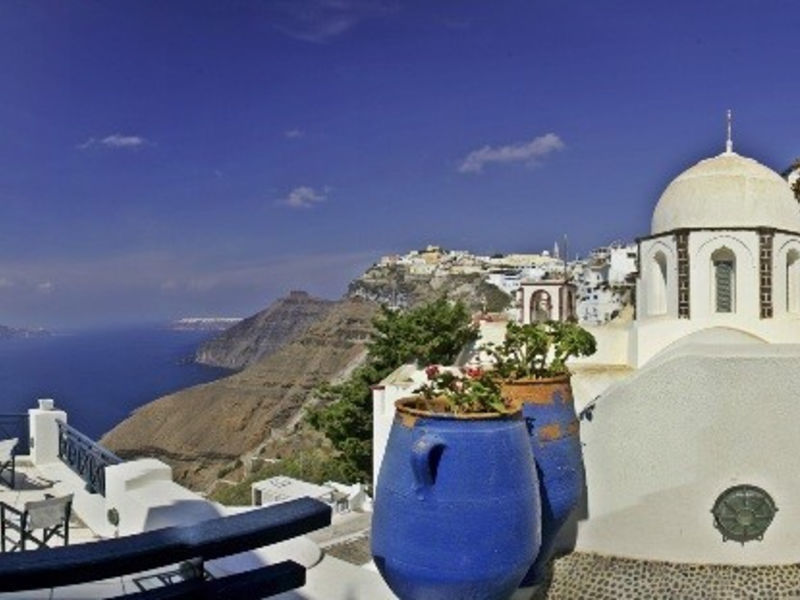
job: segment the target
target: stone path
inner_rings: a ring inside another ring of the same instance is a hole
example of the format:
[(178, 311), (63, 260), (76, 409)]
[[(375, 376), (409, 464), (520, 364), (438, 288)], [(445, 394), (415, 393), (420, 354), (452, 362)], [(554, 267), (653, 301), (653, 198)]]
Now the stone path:
[(658, 600), (684, 600), (705, 599), (709, 600), (750, 599), (781, 600), (800, 599), (800, 564), (777, 566), (744, 567), (740, 566), (680, 564), (609, 557), (594, 554), (572, 553), (555, 561), (550, 587), (533, 596), (535, 600), (628, 600), (635, 599)]

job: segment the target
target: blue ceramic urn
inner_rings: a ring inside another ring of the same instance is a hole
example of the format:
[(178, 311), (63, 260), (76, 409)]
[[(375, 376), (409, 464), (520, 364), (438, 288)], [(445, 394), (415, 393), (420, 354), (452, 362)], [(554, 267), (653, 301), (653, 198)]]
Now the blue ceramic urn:
[(541, 507), (541, 547), (538, 557), (523, 581), (523, 586), (538, 585), (546, 579), (548, 563), (552, 557), (555, 543), (560, 531), (581, 500), (584, 488), (584, 472), (582, 452), (579, 436), (579, 425), (575, 412), (569, 374), (552, 378), (503, 383), (503, 394), (513, 405), (521, 408), (528, 428), (531, 449), (537, 466)]
[(389, 586), (401, 600), (455, 600), (462, 599), (505, 600), (511, 596), (534, 561), (540, 547), (540, 514), (537, 477), (526, 428), (520, 413), (505, 415), (494, 413), (475, 415), (458, 415), (426, 412), (415, 408), (416, 398), (396, 402), (397, 410), (380, 471), (376, 490), (372, 530), (372, 553), (378, 569)]

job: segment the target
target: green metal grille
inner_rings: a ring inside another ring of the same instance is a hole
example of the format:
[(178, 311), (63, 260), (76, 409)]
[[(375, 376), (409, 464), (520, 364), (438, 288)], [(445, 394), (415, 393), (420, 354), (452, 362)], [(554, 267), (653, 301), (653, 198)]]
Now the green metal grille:
[(732, 312), (733, 306), (732, 297), (733, 261), (716, 261), (714, 264), (715, 268), (716, 290), (716, 312)]
[(712, 510), (715, 527), (723, 534), (723, 541), (732, 540), (743, 543), (754, 540), (762, 540), (778, 509), (769, 494), (762, 489), (751, 485), (738, 485), (725, 490), (717, 499)]

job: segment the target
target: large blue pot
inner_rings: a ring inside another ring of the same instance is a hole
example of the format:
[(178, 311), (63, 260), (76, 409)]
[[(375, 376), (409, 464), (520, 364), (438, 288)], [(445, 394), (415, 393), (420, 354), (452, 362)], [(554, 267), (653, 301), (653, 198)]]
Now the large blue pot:
[(584, 488), (584, 469), (579, 434), (579, 423), (576, 417), (569, 375), (554, 378), (516, 382), (508, 382), (503, 385), (503, 393), (514, 405), (521, 407), (528, 429), (531, 447), (537, 468), (541, 506), (542, 543), (538, 557), (523, 581), (522, 586), (537, 585), (546, 579), (547, 569), (559, 532), (579, 504)]
[(397, 411), (378, 478), (372, 526), (372, 552), (377, 567), (391, 589), (402, 600), (456, 600), (460, 599), (505, 600), (514, 592), (536, 557), (540, 543), (540, 514), (537, 478), (526, 429), (520, 413), (510, 416), (496, 414), (459, 416), (415, 410), (416, 398), (396, 402)]

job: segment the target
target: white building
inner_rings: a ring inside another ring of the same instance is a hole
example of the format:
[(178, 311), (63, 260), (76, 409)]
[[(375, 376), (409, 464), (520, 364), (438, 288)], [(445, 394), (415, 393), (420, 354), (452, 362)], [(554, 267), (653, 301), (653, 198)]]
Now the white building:
[(609, 258), (608, 281), (612, 286), (620, 286), (628, 284), (630, 279), (638, 270), (637, 262), (638, 256), (638, 248), (636, 244), (630, 244), (626, 245), (614, 245), (610, 247)]
[(307, 497), (324, 502), (332, 507), (335, 514), (356, 511), (371, 510), (371, 501), (367, 494), (363, 485), (359, 483), (348, 485), (330, 481), (320, 485), (286, 476), (277, 476), (255, 482), (251, 486), (252, 506), (267, 506), (300, 498)]
[(725, 153), (699, 162), (676, 177), (666, 188), (654, 209), (650, 234), (639, 240), (640, 270), (637, 281), (636, 319), (626, 326), (595, 328), (600, 351), (576, 369), (617, 364), (637, 369), (613, 384), (607, 378), (583, 396), (601, 394), (582, 411), (581, 432), (586, 470), (587, 509), (578, 528), (576, 550), (621, 557), (689, 564), (774, 565), (800, 563), (800, 480), (793, 475), (800, 405), (796, 391), (800, 381), (800, 208), (783, 177), (754, 160), (734, 153), (729, 139)]
[[(580, 520), (561, 542), (571, 550), (635, 560), (652, 560), (685, 565), (784, 565), (800, 563), (800, 478), (795, 477), (796, 423), (800, 421), (800, 275), (800, 208), (785, 179), (756, 161), (733, 152), (730, 140), (725, 152), (688, 168), (669, 184), (655, 206), (650, 233), (638, 240), (639, 271), (636, 280), (635, 318), (628, 317), (591, 329), (598, 341), (598, 354), (571, 364), (576, 405), (581, 411), (581, 439), (586, 471), (586, 507), (576, 516)], [(392, 399), (411, 393), (420, 375), (407, 367), (375, 391), (376, 472), (393, 411)], [(626, 248), (624, 261), (634, 259)]]
[(575, 315), (576, 288), (573, 284), (562, 280), (539, 280), (537, 281), (523, 281), (520, 288), (520, 311), (519, 321), (524, 324), (554, 320), (559, 321), (571, 320)]
[(277, 476), (255, 482), (251, 486), (252, 506), (266, 506), (285, 502), (299, 498), (306, 497), (322, 501), (332, 506), (334, 505), (334, 494), (332, 489), (326, 486), (321, 486), (286, 476)]
[(704, 160), (679, 175), (665, 190), (654, 210), (650, 235), (639, 240), (641, 268), (637, 285), (637, 322), (631, 338), (631, 362), (638, 367), (672, 343), (694, 332), (713, 327), (724, 327), (739, 330), (766, 342), (778, 343), (800, 341), (800, 209), (785, 180), (773, 171), (753, 160), (728, 151), (715, 157)]
[(523, 277), (519, 271), (511, 270), (494, 270), (485, 275), (485, 281), (495, 286), (503, 291), (512, 297), (519, 289)]

